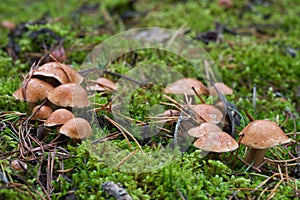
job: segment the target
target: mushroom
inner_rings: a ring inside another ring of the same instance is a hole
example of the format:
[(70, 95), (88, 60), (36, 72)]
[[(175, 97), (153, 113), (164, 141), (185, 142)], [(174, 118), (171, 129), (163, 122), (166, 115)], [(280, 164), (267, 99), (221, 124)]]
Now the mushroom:
[(74, 114), (71, 112), (65, 109), (57, 109), (51, 114), (45, 122), (44, 125), (47, 126), (55, 126), (62, 125), (67, 121), (71, 119), (75, 118)]
[(50, 116), (53, 111), (49, 106), (44, 105), (40, 106), (42, 105), (38, 105), (34, 107), (32, 111), (32, 114), (34, 114), (31, 119), (34, 120), (42, 120), (46, 119)]
[[(202, 94), (206, 95), (208, 94), (208, 90), (203, 84), (203, 83), (195, 79), (189, 78), (182, 78), (184, 79), (180, 79), (167, 86), (164, 90), (165, 93), (168, 94), (182, 94), (192, 98), (192, 101), (195, 101), (194, 100), (195, 90), (198, 93), (198, 94)], [(196, 89), (194, 90), (192, 88)]]
[(37, 69), (33, 72), (33, 76), (50, 83), (54, 85), (55, 86), (66, 83), (74, 83), (81, 84), (83, 80), (83, 77), (76, 72), (73, 68), (67, 65), (57, 62), (50, 62), (43, 65)]
[(13, 170), (22, 171), (26, 170), (27, 169), (27, 165), (26, 163), (19, 160), (13, 160), (11, 163), (11, 167)]
[(96, 81), (92, 81), (96, 83), (95, 85), (92, 85), (86, 88), (89, 90), (94, 91), (111, 91), (116, 89), (116, 84), (108, 79), (102, 77), (98, 78)]
[(82, 118), (73, 118), (64, 123), (62, 127), (61, 127), (59, 131), (60, 133), (65, 135), (72, 139), (81, 139), (90, 137), (92, 134), (92, 129), (88, 121)]
[(202, 136), (210, 133), (211, 132), (222, 132), (222, 129), (218, 126), (215, 124), (207, 122), (203, 122), (205, 123), (202, 123), (198, 126), (192, 128), (188, 130), (188, 134), (193, 137), (198, 138), (202, 137)]
[(231, 136), (226, 133), (222, 131), (218, 131), (216, 132), (209, 132), (205, 133), (199, 138), (194, 142), (194, 146), (203, 150), (217, 153), (227, 152), (236, 150), (238, 148), (238, 144)]
[(54, 88), (53, 86), (46, 82), (38, 79), (36, 78), (30, 78), (27, 83), (25, 81), (23, 84), (18, 90), (13, 93), (13, 96), (17, 99), (24, 101), (31, 102), (36, 102), (41, 101), (47, 98), (47, 96), (48, 92)]
[(48, 96), (49, 101), (58, 106), (65, 107), (76, 107), (81, 108), (89, 106), (90, 104), (86, 91), (79, 85), (75, 83), (68, 83), (59, 86), (53, 89), (49, 92), (47, 98)]
[(211, 122), (212, 123), (217, 124), (222, 120), (223, 116), (222, 112), (218, 109), (211, 105), (207, 104), (200, 104), (198, 105), (191, 105), (190, 107), (196, 114), (196, 120), (201, 121)]
[(255, 120), (247, 125), (240, 133), (241, 138), (240, 143), (246, 146), (251, 148), (251, 149), (246, 158), (246, 162), (250, 164), (253, 162), (253, 167), (259, 167), (264, 160), (264, 156), (267, 149), (278, 145), (287, 143), (291, 141), (291, 139), (287, 137), (280, 127), (274, 122), (267, 120)]
[(228, 86), (225, 84), (221, 82), (218, 82), (214, 83), (214, 87), (212, 84), (210, 87), (208, 87), (209, 94), (212, 96), (218, 96), (218, 94), (215, 88), (216, 87), (219, 92), (224, 95), (229, 95), (233, 94), (233, 90)]

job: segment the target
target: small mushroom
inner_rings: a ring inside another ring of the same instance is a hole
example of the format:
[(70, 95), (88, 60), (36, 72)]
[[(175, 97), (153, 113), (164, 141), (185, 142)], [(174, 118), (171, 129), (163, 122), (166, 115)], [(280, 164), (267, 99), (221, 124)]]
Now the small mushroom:
[(211, 132), (222, 132), (222, 129), (218, 126), (215, 124), (207, 122), (203, 122), (205, 123), (202, 123), (198, 126), (192, 128), (188, 130), (188, 134), (193, 137), (198, 138), (199, 138), (205, 135), (210, 133)]
[(216, 82), (214, 85), (213, 87), (213, 85), (209, 87), (208, 88), (209, 94), (212, 96), (218, 96), (218, 94), (215, 88), (216, 87), (219, 92), (224, 95), (229, 95), (233, 94), (233, 90), (228, 86), (225, 84), (221, 82)]
[(87, 94), (84, 88), (83, 88), (79, 85), (75, 83), (68, 83), (59, 86), (55, 88), (49, 92), (47, 98), (48, 96), (49, 101), (58, 106), (65, 107), (76, 107), (81, 108), (89, 106), (90, 104)]
[(42, 105), (38, 105), (34, 107), (32, 111), (32, 114), (35, 113), (32, 117), (31, 119), (34, 120), (42, 120), (46, 119), (50, 116), (53, 111), (49, 106), (44, 105), (40, 106)]
[[(24, 81), (23, 86), (21, 86), (15, 93), (14, 91), (13, 96), (17, 99), (24, 101), (30, 102), (34, 102), (42, 101), (47, 98), (47, 96), (48, 92), (54, 88), (53, 86), (48, 83), (43, 81), (36, 78), (30, 78), (26, 84)], [(23, 93), (24, 91), (24, 95)]]
[(65, 135), (72, 139), (82, 139), (90, 137), (92, 134), (92, 129), (88, 121), (82, 118), (73, 118), (75, 119), (71, 119), (64, 123), (64, 124), (60, 129), (59, 131), (60, 133)]
[(238, 148), (238, 144), (231, 136), (226, 133), (222, 131), (218, 131), (216, 132), (209, 132), (205, 134), (199, 138), (194, 142), (194, 146), (203, 150), (217, 153), (227, 152), (236, 150)]
[[(167, 86), (164, 90), (165, 93), (168, 94), (176, 94), (187, 95), (187, 96), (192, 98), (192, 103), (194, 100), (195, 91), (198, 93), (198, 94), (202, 94), (206, 95), (208, 94), (208, 90), (203, 84), (203, 83), (195, 79), (189, 78), (182, 78), (184, 79), (180, 79)], [(192, 88), (196, 89), (194, 90)]]
[(26, 163), (19, 160), (13, 160), (11, 163), (11, 167), (13, 170), (22, 171), (27, 170), (27, 165)]
[(223, 116), (222, 112), (218, 109), (211, 105), (207, 104), (200, 104), (198, 105), (191, 105), (190, 107), (196, 114), (196, 120), (201, 121), (211, 122), (212, 123), (217, 124), (222, 121)]
[(67, 121), (71, 119), (75, 118), (74, 114), (71, 112), (65, 109), (57, 109), (51, 114), (45, 122), (44, 125), (49, 127), (54, 126), (62, 125)]
[(287, 143), (291, 141), (291, 139), (287, 137), (280, 127), (274, 122), (267, 120), (255, 120), (247, 125), (240, 133), (239, 136), (242, 136), (240, 143), (246, 146), (251, 148), (251, 149), (246, 158), (246, 162), (250, 164), (253, 162), (253, 167), (259, 167), (264, 160), (264, 156), (267, 149), (278, 145)]
[(86, 88), (89, 90), (94, 91), (100, 91), (98, 92), (107, 91), (112, 91), (116, 89), (116, 84), (108, 79), (102, 77), (98, 78), (95, 82), (94, 80), (93, 82), (97, 83)]

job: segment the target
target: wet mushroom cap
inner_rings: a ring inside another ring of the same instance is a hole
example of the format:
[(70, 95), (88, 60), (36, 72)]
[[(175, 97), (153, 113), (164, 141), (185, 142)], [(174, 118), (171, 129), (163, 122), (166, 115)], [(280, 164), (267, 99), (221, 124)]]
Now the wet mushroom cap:
[(212, 84), (209, 88), (208, 86), (209, 95), (214, 96), (218, 96), (218, 94), (215, 88), (217, 88), (220, 93), (224, 95), (229, 95), (233, 94), (233, 90), (228, 86), (225, 84), (220, 82), (216, 82), (214, 85), (215, 85), (215, 87), (213, 86)]
[[(13, 93), (13, 96), (17, 99), (24, 101), (26, 100), (28, 102), (35, 102), (42, 101), (47, 98), (47, 96), (48, 92), (54, 88), (53, 86), (46, 82), (38, 79), (36, 78), (30, 78), (32, 79), (28, 80), (27, 85), (23, 85), (27, 83), (24, 82), (23, 84), (17, 91)], [(23, 88), (25, 93), (25, 97), (24, 99), (23, 92)]]
[(207, 122), (203, 122), (205, 123), (201, 123), (199, 126), (195, 127), (192, 128), (188, 130), (188, 134), (193, 137), (199, 138), (202, 137), (202, 136), (212, 132), (222, 132), (222, 129), (215, 124)]
[(19, 160), (13, 160), (11, 163), (11, 167), (13, 170), (22, 171), (27, 169), (27, 165), (26, 163)]
[(287, 137), (280, 127), (274, 122), (273, 121), (265, 120), (255, 120), (247, 125), (239, 134), (242, 138), (240, 142), (244, 145), (254, 149), (267, 149), (274, 146), (287, 143), (291, 141), (291, 139)]
[(79, 84), (81, 84), (83, 80), (83, 77), (75, 70), (70, 66), (68, 65), (59, 63), (59, 64), (63, 69), (66, 73), (68, 77), (69, 81), (69, 82)]
[(231, 136), (226, 133), (222, 131), (218, 132), (210, 132), (197, 139), (194, 143), (194, 146), (203, 150), (208, 151), (219, 153), (233, 151), (237, 149), (238, 148), (238, 144)]
[(182, 94), (191, 95), (195, 95), (195, 93), (192, 88), (193, 87), (194, 87), (197, 93), (200, 94), (208, 94), (208, 91), (206, 87), (199, 81), (195, 79), (189, 78), (182, 78), (184, 79), (180, 79), (169, 85), (165, 88), (164, 92), (167, 94)]
[(196, 119), (200, 121), (204, 121), (213, 123), (217, 124), (218, 123), (222, 120), (223, 116), (222, 112), (218, 109), (211, 105), (207, 104), (201, 104), (197, 105), (192, 105), (190, 106), (193, 111), (194, 111), (196, 115)]
[(76, 72), (73, 68), (67, 65), (61, 63), (55, 62), (50, 62), (43, 65), (36, 70), (34, 71), (33, 76), (43, 77), (40, 79), (43, 79), (48, 80), (44, 77), (48, 77), (56, 79), (60, 84), (69, 83), (74, 83), (81, 84), (83, 80), (83, 77)]
[(68, 120), (60, 129), (59, 132), (73, 139), (82, 139), (90, 137), (92, 134), (92, 129), (88, 121), (82, 118), (76, 118)]
[(65, 107), (76, 107), (81, 108), (89, 106), (90, 104), (87, 94), (84, 88), (83, 88), (79, 85), (75, 83), (68, 83), (59, 86), (50, 91), (47, 96), (50, 101), (54, 104), (58, 106)]
[(45, 122), (44, 125), (47, 126), (55, 126), (64, 124), (67, 121), (71, 119), (75, 118), (74, 114), (71, 112), (65, 109), (57, 109), (51, 114)]
[(110, 80), (102, 77), (99, 78), (95, 81), (93, 81), (97, 83), (94, 85), (92, 85), (87, 88), (88, 90), (97, 91), (114, 90), (116, 89), (116, 84)]
[[(58, 64), (55, 62), (51, 62), (43, 65), (37, 69), (33, 72), (33, 77), (35, 77), (45, 81), (46, 82), (47, 82), (54, 86), (70, 82), (68, 80), (67, 74), (63, 71), (61, 67), (58, 67)], [(56, 81), (51, 80), (51, 78), (55, 79)], [(58, 84), (56, 83), (57, 81), (58, 83)]]
[(41, 119), (41, 120), (46, 119), (51, 115), (53, 111), (51, 107), (44, 105), (42, 106), (38, 105), (34, 107), (32, 111), (32, 115), (34, 113), (36, 114), (32, 116), (34, 117), (31, 118), (32, 120)]

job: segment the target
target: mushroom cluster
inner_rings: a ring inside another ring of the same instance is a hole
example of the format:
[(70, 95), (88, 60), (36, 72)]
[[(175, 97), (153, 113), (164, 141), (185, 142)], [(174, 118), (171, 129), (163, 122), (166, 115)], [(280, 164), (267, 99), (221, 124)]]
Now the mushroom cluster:
[(194, 96), (196, 95), (201, 98), (200, 95), (211, 96), (218, 96), (217, 90), (223, 95), (230, 95), (234, 91), (226, 85), (222, 83), (215, 83), (214, 86), (206, 87), (203, 83), (198, 80), (190, 78), (184, 78), (176, 81), (165, 88), (164, 93), (169, 94), (186, 95), (187, 98), (191, 98), (191, 102), (188, 103), (188, 108), (193, 112), (194, 118), (198, 123), (198, 125), (190, 127), (187, 133), (191, 136), (195, 138), (194, 146), (201, 149), (205, 151), (209, 151), (218, 153), (232, 151), (236, 150), (238, 147), (238, 143), (228, 134), (222, 130), (219, 126), (222, 122), (224, 117), (222, 112), (224, 109), (208, 104), (205, 103), (203, 99), (201, 99), (202, 104), (190, 105), (195, 103)]
[(59, 133), (63, 134), (74, 139), (80, 139), (88, 137), (93, 133), (90, 125), (84, 118), (76, 118), (70, 110), (73, 108), (81, 108), (88, 107), (90, 103), (88, 96), (84, 88), (80, 85), (83, 81), (83, 77), (68, 65), (57, 62), (50, 62), (41, 66), (36, 69), (32, 69), (26, 77), (22, 85), (13, 95), (16, 99), (29, 102), (29, 114), (31, 114), (31, 120), (46, 120), (44, 124), (46, 126), (59, 126)]
[[(192, 111), (194, 118), (198, 123), (188, 129), (187, 134), (195, 138), (194, 146), (205, 151), (209, 151), (218, 153), (232, 151), (236, 150), (239, 146), (234, 137), (235, 136), (230, 135), (220, 128), (220, 125), (224, 124), (224, 119), (223, 112), (225, 108), (222, 101), (219, 102), (214, 105), (206, 104), (200, 95), (208, 95), (212, 96), (229, 95), (233, 93), (232, 89), (223, 83), (215, 83), (207, 88), (200, 81), (189, 78), (185, 78), (176, 81), (165, 88), (165, 93), (170, 94), (185, 95), (192, 98), (192, 101), (188, 102), (187, 105), (188, 109)], [(266, 120), (255, 120), (247, 125), (240, 133), (240, 143), (250, 148), (251, 148), (245, 160), (248, 164), (252, 164), (254, 167), (258, 167), (263, 163), (266, 150), (277, 145), (288, 143), (292, 140), (287, 137), (279, 126), (274, 122)], [(193, 99), (195, 95), (200, 96), (201, 104), (193, 105)], [(176, 110), (171, 112), (176, 113)]]

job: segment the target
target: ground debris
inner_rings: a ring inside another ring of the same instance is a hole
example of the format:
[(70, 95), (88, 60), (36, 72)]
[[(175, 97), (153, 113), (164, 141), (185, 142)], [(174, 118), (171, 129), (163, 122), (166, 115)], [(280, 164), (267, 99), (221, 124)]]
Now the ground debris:
[(102, 188), (106, 193), (107, 191), (108, 195), (114, 197), (118, 200), (132, 200), (132, 197), (126, 192), (124, 188), (123, 189), (120, 183), (117, 183), (117, 184), (112, 181), (109, 181), (102, 184)]

